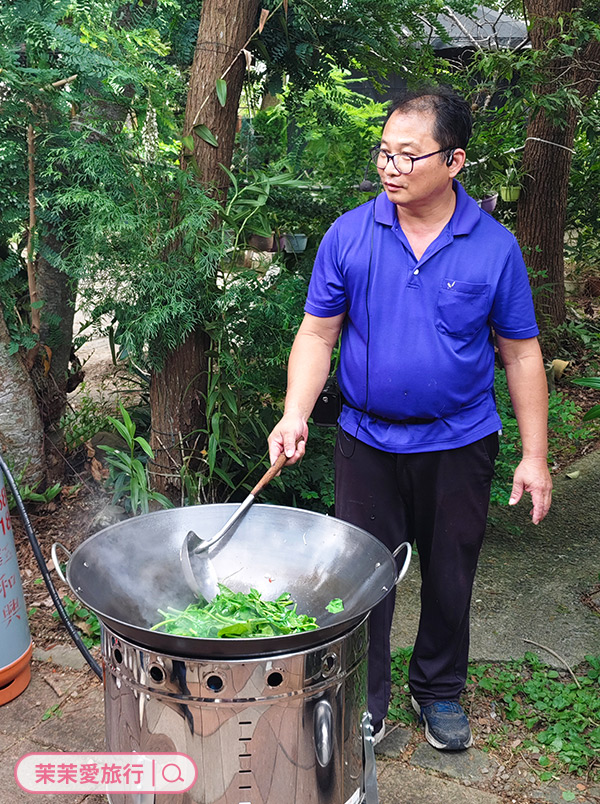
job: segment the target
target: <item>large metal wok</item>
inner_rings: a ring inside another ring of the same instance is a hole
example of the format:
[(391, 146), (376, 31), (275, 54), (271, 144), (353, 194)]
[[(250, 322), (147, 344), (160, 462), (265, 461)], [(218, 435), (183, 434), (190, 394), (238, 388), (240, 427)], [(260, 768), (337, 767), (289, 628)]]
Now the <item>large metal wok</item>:
[[(248, 657), (299, 650), (330, 640), (359, 623), (405, 573), (411, 558), (409, 547), (399, 576), (393, 555), (368, 532), (331, 517), (287, 507), (254, 505), (228, 537), (209, 552), (219, 581), (235, 591), (247, 592), (253, 586), (268, 600), (288, 591), (297, 603), (298, 611), (315, 617), (321, 628), (295, 635), (248, 639), (205, 639), (178, 637), (149, 629), (162, 618), (157, 609), (184, 608), (195, 600), (183, 577), (179, 551), (189, 529), (204, 537), (215, 533), (232, 513), (236, 505), (216, 504), (168, 510), (134, 518), (109, 527), (90, 537), (69, 556), (65, 579), (77, 597), (116, 633), (142, 646), (168, 654), (194, 658), (209, 657)], [(334, 597), (343, 599), (344, 612), (330, 614), (325, 607)]]

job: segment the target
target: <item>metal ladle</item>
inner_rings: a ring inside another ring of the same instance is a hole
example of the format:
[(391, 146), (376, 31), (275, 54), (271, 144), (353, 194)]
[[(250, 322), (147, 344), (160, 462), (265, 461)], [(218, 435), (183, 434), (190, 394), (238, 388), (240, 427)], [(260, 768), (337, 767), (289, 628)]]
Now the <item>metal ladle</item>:
[[(218, 594), (218, 579), (213, 565), (207, 553), (209, 549), (227, 534), (250, 507), (260, 492), (279, 472), (288, 460), (283, 451), (276, 461), (266, 472), (232, 515), (215, 535), (208, 539), (202, 539), (191, 529), (187, 534), (180, 549), (180, 558), (184, 577), (187, 583), (194, 593), (209, 602)], [(192, 558), (194, 558), (194, 567), (192, 567)]]

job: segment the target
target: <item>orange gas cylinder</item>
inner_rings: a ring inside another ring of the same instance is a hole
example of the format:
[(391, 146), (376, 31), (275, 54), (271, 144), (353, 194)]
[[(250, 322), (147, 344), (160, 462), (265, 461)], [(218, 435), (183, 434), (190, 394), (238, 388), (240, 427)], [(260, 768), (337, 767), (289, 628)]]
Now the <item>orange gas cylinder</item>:
[(15, 698), (25, 690), (31, 679), (31, 657), (33, 647), (31, 643), (30, 646), (22, 656), (14, 662), (0, 670), (0, 705), (7, 703)]

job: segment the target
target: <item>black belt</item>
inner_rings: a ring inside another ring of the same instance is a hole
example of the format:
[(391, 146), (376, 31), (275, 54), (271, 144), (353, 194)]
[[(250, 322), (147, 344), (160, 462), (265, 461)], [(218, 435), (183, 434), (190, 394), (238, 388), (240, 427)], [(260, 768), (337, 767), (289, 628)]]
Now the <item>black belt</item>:
[(342, 400), (344, 405), (363, 414), (364, 414), (381, 421), (392, 424), (430, 424), (440, 419), (438, 418), (409, 417), (404, 419), (393, 419), (378, 415), (352, 405), (343, 396)]

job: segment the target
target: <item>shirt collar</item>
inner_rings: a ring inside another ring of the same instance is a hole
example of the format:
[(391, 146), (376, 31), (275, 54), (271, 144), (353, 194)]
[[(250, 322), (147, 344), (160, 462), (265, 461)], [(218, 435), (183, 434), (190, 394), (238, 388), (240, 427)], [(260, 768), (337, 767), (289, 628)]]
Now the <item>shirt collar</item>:
[[(469, 234), (480, 220), (481, 211), (476, 201), (469, 196), (459, 181), (453, 179), (453, 188), (456, 194), (456, 207), (449, 224), (450, 230), (453, 235), (464, 235)], [(388, 198), (384, 191), (375, 198), (375, 218), (377, 222), (392, 227), (397, 216), (395, 206)]]

